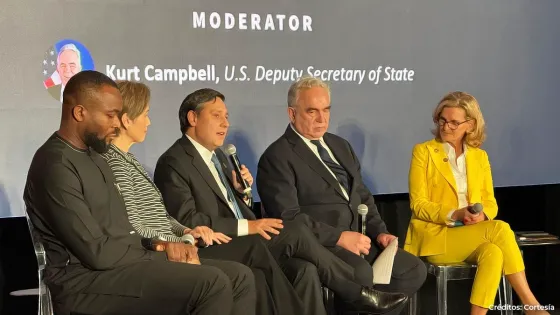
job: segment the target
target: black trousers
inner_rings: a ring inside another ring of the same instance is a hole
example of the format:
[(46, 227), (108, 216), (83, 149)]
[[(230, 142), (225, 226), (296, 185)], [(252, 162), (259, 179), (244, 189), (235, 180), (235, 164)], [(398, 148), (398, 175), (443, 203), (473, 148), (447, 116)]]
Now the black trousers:
[[(199, 250), (199, 257), (204, 258), (230, 260), (238, 262), (250, 267), (254, 274), (255, 278), (257, 293), (256, 314), (261, 315), (274, 315), (317, 314), (315, 313), (306, 313), (302, 301), (270, 252), (267, 246), (266, 240), (259, 235), (250, 235), (246, 236), (233, 238), (229, 243), (220, 245), (214, 245)], [(252, 306), (246, 305), (247, 309)]]
[[(384, 285), (375, 285), (374, 288), (380, 291), (403, 293), (409, 296), (418, 291), (425, 281), (427, 275), (427, 271), (424, 263), (417, 257), (399, 248), (395, 257), (390, 284)], [(354, 268), (356, 276), (360, 284), (364, 285), (371, 286), (373, 278), (373, 271), (371, 266), (382, 250), (373, 239), (369, 255), (363, 258), (341, 247), (329, 248), (334, 254), (346, 262)], [(399, 314), (404, 307), (402, 306), (387, 314)]]
[[(283, 268), (288, 278), (294, 280), (301, 279), (305, 273), (316, 273), (321, 283), (331, 289), (338, 296), (347, 301), (353, 301), (359, 296), (362, 286), (357, 278), (355, 268), (335, 255), (319, 243), (315, 235), (310, 231), (308, 227), (296, 221), (283, 221), (284, 226), (279, 235), (275, 235), (268, 243), (268, 247), (271, 253)], [(309, 309), (306, 310), (306, 314), (323, 314), (318, 306), (322, 301), (322, 291), (318, 282), (310, 285), (309, 281), (303, 282), (307, 287), (311, 287), (314, 291), (305, 291), (305, 294), (299, 294), (305, 306), (314, 309), (316, 313)], [(300, 288), (296, 286), (302, 282), (295, 281), (296, 292), (304, 292), (305, 288)], [(305, 262), (311, 263), (315, 268), (308, 266)], [(372, 282), (370, 277), (369, 287)], [(294, 262), (293, 258), (299, 259)]]
[(253, 274), (249, 268), (235, 262), (201, 259), (202, 266), (164, 261), (146, 261), (106, 271), (93, 271), (83, 279), (92, 282), (88, 287), (81, 292), (67, 297), (63, 301), (54, 300), (55, 314), (91, 315), (95, 314), (112, 315), (140, 315), (179, 314), (202, 315), (229, 314), (242, 315), (248, 314), (255, 315), (254, 310), (246, 306), (256, 304), (254, 280)]
[(328, 315), (322, 298), (323, 292), (321, 281), (318, 275), (318, 270), (316, 266), (305, 260), (298, 258), (290, 258), (283, 264), (282, 268), (286, 276), (293, 286), (297, 294), (305, 304), (305, 310), (304, 314), (323, 315)]

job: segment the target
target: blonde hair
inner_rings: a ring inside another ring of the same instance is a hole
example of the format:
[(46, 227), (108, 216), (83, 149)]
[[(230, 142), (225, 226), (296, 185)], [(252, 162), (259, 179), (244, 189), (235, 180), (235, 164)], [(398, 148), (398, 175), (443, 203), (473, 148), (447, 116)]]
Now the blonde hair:
[(116, 81), (119, 90), (123, 101), (123, 108), (119, 116), (122, 120), (122, 116), (126, 113), (131, 120), (135, 119), (143, 113), (148, 106), (150, 100), (151, 94), (149, 87), (143, 83), (138, 82), (126, 81)]
[[(465, 111), (467, 119), (473, 122), (473, 128), (466, 133), (464, 140), (467, 145), (477, 148), (482, 145), (486, 138), (486, 130), (485, 123), (478, 101), (471, 95), (467, 93), (459, 91), (449, 93), (443, 97), (433, 112), (433, 120), (436, 125), (444, 108), (461, 108)], [(440, 132), (440, 128), (436, 127), (433, 132), (437, 140), (441, 140)]]
[(330, 88), (327, 83), (318, 78), (310, 76), (305, 76), (300, 78), (291, 85), (288, 92), (288, 97), (287, 99), (288, 107), (295, 107), (298, 97), (299, 91), (315, 87), (320, 87), (326, 89), (330, 99)]

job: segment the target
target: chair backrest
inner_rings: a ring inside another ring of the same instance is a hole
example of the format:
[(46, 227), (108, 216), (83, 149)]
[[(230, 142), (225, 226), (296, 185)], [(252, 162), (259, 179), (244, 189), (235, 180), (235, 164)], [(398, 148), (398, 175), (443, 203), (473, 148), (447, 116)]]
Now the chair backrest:
[(43, 272), (47, 265), (47, 259), (45, 250), (40, 238), (31, 221), (26, 210), (25, 212), (24, 210), (29, 230), (36, 256), (38, 265), (38, 290), (39, 288), (38, 297), (38, 315), (53, 315), (53, 308), (52, 304), (50, 291), (46, 285), (43, 279)]
[(38, 264), (38, 268), (40, 271), (44, 269), (45, 268), (47, 264), (46, 253), (43, 245), (40, 238), (35, 230), (33, 225), (28, 215), (27, 211), (25, 211), (25, 214), (28, 225), (29, 230)]

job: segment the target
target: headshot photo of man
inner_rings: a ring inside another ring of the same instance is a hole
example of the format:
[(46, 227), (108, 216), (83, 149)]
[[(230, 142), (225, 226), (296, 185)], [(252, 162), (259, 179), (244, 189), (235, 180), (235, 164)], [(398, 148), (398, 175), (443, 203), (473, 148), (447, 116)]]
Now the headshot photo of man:
[(45, 88), (53, 98), (61, 102), (64, 89), (68, 81), (76, 74), (84, 70), (94, 70), (93, 63), (87, 49), (75, 41), (69, 40), (64, 40), (59, 42), (46, 52), (43, 62), (43, 74), (49, 77), (44, 80), (43, 84)]

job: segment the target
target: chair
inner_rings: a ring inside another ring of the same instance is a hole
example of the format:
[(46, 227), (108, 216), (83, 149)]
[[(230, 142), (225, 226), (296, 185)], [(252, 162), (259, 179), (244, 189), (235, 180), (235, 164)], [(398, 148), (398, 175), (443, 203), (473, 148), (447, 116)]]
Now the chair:
[(335, 315), (337, 314), (334, 302), (334, 293), (328, 288), (324, 286), (322, 287), (323, 291), (323, 303), (324, 303), (327, 315)]
[(25, 214), (27, 221), (36, 256), (38, 265), (38, 285), (39, 283), (38, 292), (38, 315), (53, 315), (52, 301), (49, 289), (45, 284), (43, 280), (43, 276), (44, 270), (47, 264), (46, 252), (45, 251), (43, 245), (34, 229), (33, 225), (26, 211), (25, 210)]
[[(460, 280), (473, 279), (476, 273), (477, 265), (475, 264), (460, 263), (446, 264), (432, 264), (428, 262), (425, 262), (428, 272), (436, 277), (438, 306), (437, 315), (447, 315), (447, 282), (453, 280)], [(504, 275), (502, 278), (502, 282), (498, 292), (499, 305), (512, 305), (512, 292), (508, 282)], [(409, 315), (416, 315), (417, 305), (417, 292), (411, 298), (409, 304)], [(509, 315), (513, 314), (512, 310), (500, 310), (501, 314)]]

